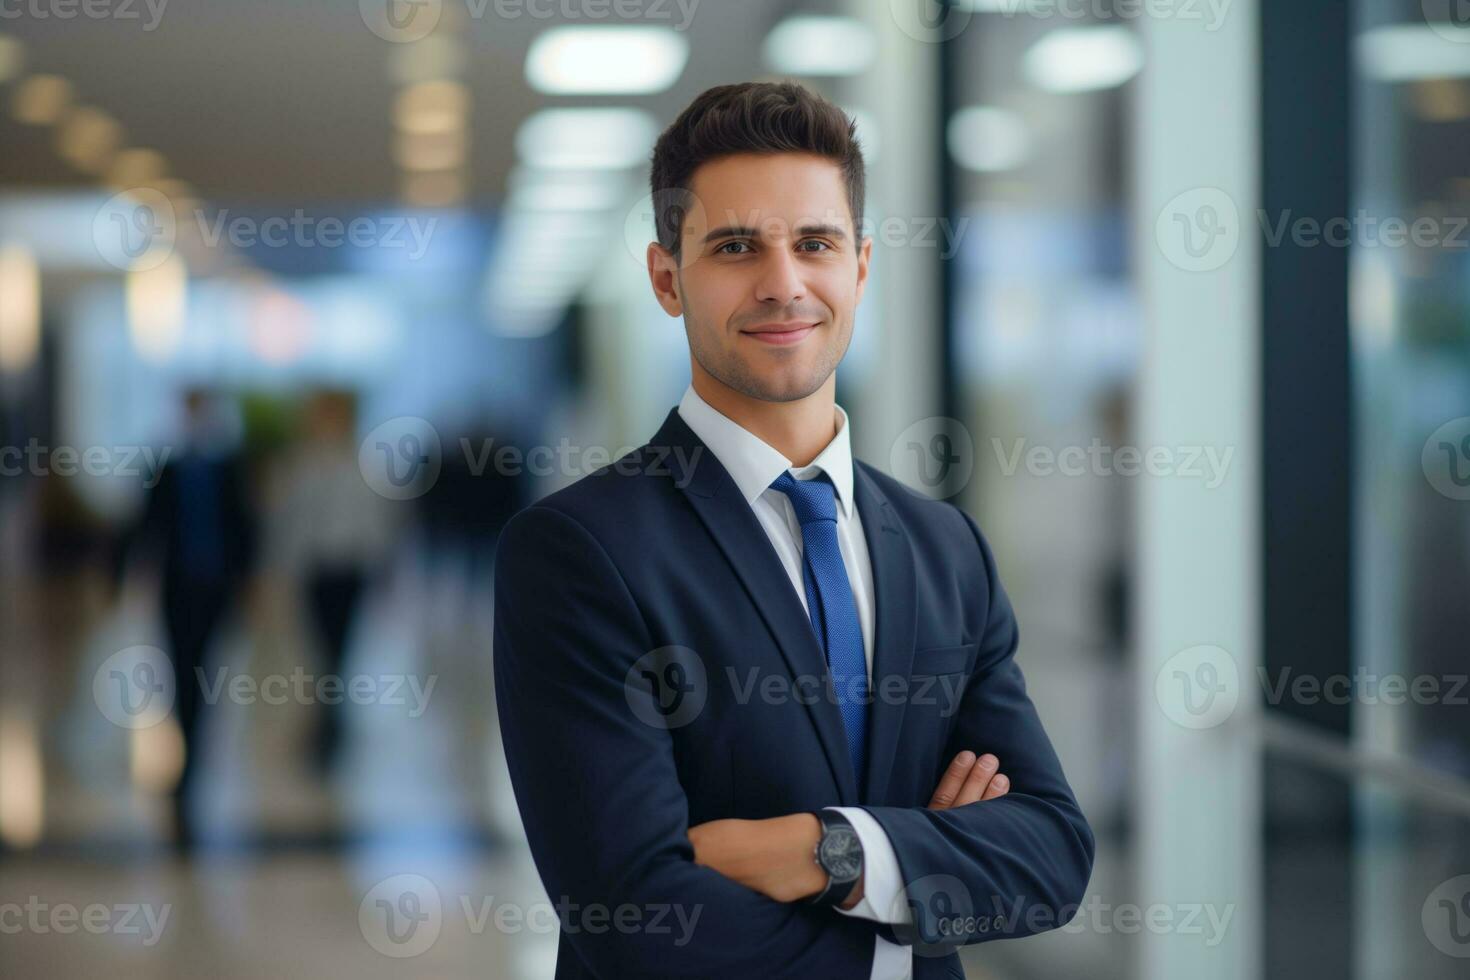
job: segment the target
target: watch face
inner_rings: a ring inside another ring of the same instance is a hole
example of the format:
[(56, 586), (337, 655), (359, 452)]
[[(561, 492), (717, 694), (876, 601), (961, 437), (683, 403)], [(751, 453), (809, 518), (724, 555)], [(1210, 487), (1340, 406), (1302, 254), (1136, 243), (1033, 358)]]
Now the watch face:
[(863, 854), (860, 841), (855, 831), (849, 827), (840, 826), (830, 828), (820, 841), (819, 859), (822, 866), (835, 882), (848, 882), (856, 879), (861, 874)]

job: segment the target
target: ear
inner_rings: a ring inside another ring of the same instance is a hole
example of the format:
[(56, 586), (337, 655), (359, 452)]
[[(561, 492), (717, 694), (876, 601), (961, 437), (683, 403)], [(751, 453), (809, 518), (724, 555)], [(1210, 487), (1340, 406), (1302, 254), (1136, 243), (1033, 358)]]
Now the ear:
[(657, 300), (666, 313), (672, 317), (677, 317), (683, 314), (681, 298), (678, 293), (679, 280), (677, 274), (680, 262), (672, 253), (657, 242), (653, 242), (648, 245), (646, 256), (649, 278)]
[(872, 237), (867, 235), (862, 240), (857, 256), (858, 263), (857, 278), (857, 284), (854, 307), (861, 301), (868, 278), (871, 257)]

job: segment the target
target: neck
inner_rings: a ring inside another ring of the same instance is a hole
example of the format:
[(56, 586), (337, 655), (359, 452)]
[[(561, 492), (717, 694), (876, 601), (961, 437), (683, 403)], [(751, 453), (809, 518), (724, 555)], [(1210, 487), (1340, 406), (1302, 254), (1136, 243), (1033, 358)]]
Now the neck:
[(835, 407), (835, 372), (815, 391), (803, 398), (786, 402), (775, 402), (750, 397), (720, 382), (692, 361), (691, 383), (697, 394), (712, 407), (774, 448), (797, 467), (809, 465), (830, 443), (837, 433), (837, 417)]

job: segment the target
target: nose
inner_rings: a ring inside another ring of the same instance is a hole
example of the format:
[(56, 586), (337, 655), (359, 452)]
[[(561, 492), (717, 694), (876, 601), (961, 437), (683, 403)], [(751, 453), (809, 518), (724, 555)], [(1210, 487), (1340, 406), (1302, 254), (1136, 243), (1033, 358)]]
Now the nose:
[(785, 305), (804, 299), (805, 289), (798, 260), (787, 248), (766, 249), (756, 286), (756, 300)]

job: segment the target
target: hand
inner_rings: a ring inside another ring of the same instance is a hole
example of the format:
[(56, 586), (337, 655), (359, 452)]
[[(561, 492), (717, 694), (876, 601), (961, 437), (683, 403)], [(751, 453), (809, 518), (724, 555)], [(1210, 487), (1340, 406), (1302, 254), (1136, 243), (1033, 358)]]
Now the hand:
[(999, 758), (987, 753), (978, 757), (972, 752), (967, 750), (959, 753), (951, 763), (942, 777), (928, 805), (930, 809), (941, 810), (1005, 796), (1010, 787), (1008, 778), (999, 772)]
[(688, 836), (695, 848), (695, 861), (779, 902), (791, 902), (818, 894), (826, 886), (826, 874), (814, 860), (814, 850), (821, 836), (820, 821), (812, 813), (800, 813), (762, 820), (720, 819), (690, 827)]

